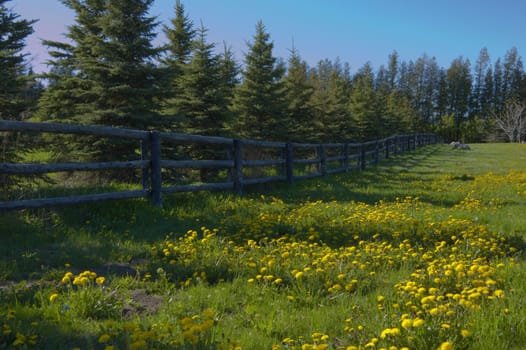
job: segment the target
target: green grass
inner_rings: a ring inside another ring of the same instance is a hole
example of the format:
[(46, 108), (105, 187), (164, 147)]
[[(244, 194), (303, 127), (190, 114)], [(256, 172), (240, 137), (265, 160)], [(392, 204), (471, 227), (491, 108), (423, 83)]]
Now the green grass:
[[(191, 193), (166, 196), (162, 210), (141, 199), (0, 214), (0, 325), (0, 349), (16, 347), (69, 349), (140, 348), (185, 348), (302, 349), (343, 349), (374, 344), (375, 348), (435, 349), (447, 341), (459, 349), (519, 349), (526, 341), (523, 313), (525, 265), (523, 253), (526, 235), (526, 146), (507, 144), (474, 144), (471, 151), (454, 150), (445, 145), (430, 146), (380, 163), (360, 172), (334, 175), (321, 179), (297, 181), (291, 186), (280, 184), (250, 187), (241, 198), (228, 193)], [(86, 269), (106, 278), (99, 286), (92, 277), (83, 283), (71, 284)], [(423, 327), (402, 327), (403, 318), (425, 320)], [(72, 272), (71, 281), (61, 281), (67, 272)], [(390, 335), (381, 331), (397, 328), (396, 334)], [(424, 297), (434, 296), (432, 302), (422, 302)], [(123, 276), (132, 269), (136, 272), (133, 276)]]

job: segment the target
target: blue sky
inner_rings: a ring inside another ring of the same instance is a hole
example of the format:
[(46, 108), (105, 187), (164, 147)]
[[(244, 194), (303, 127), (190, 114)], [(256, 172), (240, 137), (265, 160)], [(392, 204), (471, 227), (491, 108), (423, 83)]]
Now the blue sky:
[[(526, 48), (526, 1), (518, 0), (311, 0), (182, 0), (186, 11), (197, 27), (202, 23), (208, 30), (208, 41), (216, 44), (221, 50), (223, 41), (232, 48), (238, 61), (242, 62), (244, 54), (247, 50), (247, 41), (252, 41), (256, 23), (261, 19), (275, 44), (274, 55), (287, 59), (293, 42), (303, 59), (313, 66), (321, 59), (339, 59), (350, 64), (353, 72), (369, 61), (376, 70), (382, 64), (386, 64), (388, 55), (396, 49), (402, 60), (415, 60), (424, 53), (431, 57), (435, 57), (440, 65), (447, 68), (453, 59), (462, 56), (469, 59), (474, 64), (482, 47), (487, 47), (493, 63), (498, 57), (504, 57), (506, 51), (515, 45), (522, 56)], [(46, 70), (46, 66), (41, 63), (47, 59), (46, 50), (40, 44), (40, 39), (63, 40), (63, 34), (74, 20), (74, 14), (58, 0), (11, 0), (7, 5), (24, 18), (41, 20), (35, 25), (35, 32), (28, 40), (28, 50), (33, 56), (32, 64), (38, 72)], [(175, 0), (155, 0), (150, 13), (166, 25), (174, 15)], [(160, 34), (157, 40), (161, 43), (165, 38)]]

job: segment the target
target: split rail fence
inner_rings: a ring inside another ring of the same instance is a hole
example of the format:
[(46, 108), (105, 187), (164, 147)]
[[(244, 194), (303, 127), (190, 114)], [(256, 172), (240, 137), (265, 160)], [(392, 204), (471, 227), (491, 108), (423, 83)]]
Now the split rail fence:
[[(98, 162), (74, 162), (50, 164), (22, 163), (0, 163), (0, 174), (17, 175), (42, 174), (60, 172), (105, 170), (110, 169), (141, 169), (142, 189), (58, 197), (4, 201), (0, 202), (0, 211), (57, 206), (97, 201), (133, 198), (149, 198), (154, 206), (162, 206), (163, 194), (180, 192), (226, 190), (232, 190), (240, 194), (245, 186), (276, 181), (285, 181), (291, 184), (293, 180), (325, 176), (332, 173), (345, 172), (355, 169), (364, 169), (368, 166), (395, 155), (415, 150), (416, 148), (440, 142), (435, 134), (421, 134), (399, 135), (363, 143), (332, 143), (322, 144), (261, 141), (192, 135), (168, 132), (138, 130), (98, 126), (86, 126), (67, 124), (22, 122), (0, 120), (0, 132), (36, 132), (41, 133), (87, 135), (108, 138), (135, 140), (140, 144), (141, 160)], [(227, 170), (224, 182), (173, 185), (163, 184), (163, 169), (221, 169)], [(163, 159), (161, 155), (163, 144), (192, 145), (205, 145), (224, 150), (225, 159), (217, 160), (187, 160)], [(251, 177), (247, 175), (247, 168), (272, 167), (279, 169), (271, 176), (262, 171)], [(273, 154), (280, 154), (270, 159), (246, 159), (248, 154), (269, 154), (268, 150), (274, 150)], [(268, 151), (253, 152), (254, 148)]]

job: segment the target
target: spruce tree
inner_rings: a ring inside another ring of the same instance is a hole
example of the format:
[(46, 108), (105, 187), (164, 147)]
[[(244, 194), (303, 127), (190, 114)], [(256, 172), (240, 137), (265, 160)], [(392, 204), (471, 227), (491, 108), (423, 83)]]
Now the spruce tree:
[(25, 46), (27, 37), (33, 33), (33, 25), (37, 20), (30, 20), (20, 19), (20, 15), (15, 13), (7, 7), (7, 3), (11, 0), (0, 0), (0, 103), (0, 119), (4, 119), (17, 120), (21, 118), (21, 114), (27, 107), (24, 97), (24, 92), (28, 79), (27, 73), (28, 69), (26, 59), (27, 54), (21, 53)]
[(175, 17), (170, 21), (172, 25), (168, 26), (164, 25), (163, 30), (168, 40), (168, 43), (165, 47), (167, 51), (167, 55), (162, 59), (163, 63), (167, 68), (169, 83), (167, 86), (168, 97), (164, 103), (162, 109), (162, 113), (170, 118), (167, 127), (175, 131), (181, 131), (181, 117), (179, 114), (177, 96), (184, 92), (181, 86), (181, 82), (185, 73), (185, 67), (189, 62), (191, 58), (196, 32), (194, 25), (185, 11), (184, 5), (178, 0), (177, 1), (174, 9)]
[(352, 136), (353, 126), (348, 107), (351, 85), (350, 70), (347, 64), (343, 68), (339, 61), (333, 62), (327, 59), (318, 62), (317, 66), (309, 72), (309, 78), (310, 84), (315, 88), (310, 103), (312, 107), (314, 115), (313, 122), (313, 137), (315, 142), (334, 142), (347, 141)]
[(198, 38), (195, 42), (190, 61), (184, 68), (180, 81), (181, 93), (175, 97), (175, 105), (179, 113), (183, 118), (182, 127), (182, 131), (186, 133), (193, 134), (217, 136), (224, 134), (226, 117), (228, 108), (226, 97), (223, 90), (225, 86), (221, 78), (220, 57), (214, 53), (214, 45), (206, 42), (206, 29), (202, 26), (198, 32)]
[(287, 119), (290, 123), (288, 127), (290, 132), (286, 140), (299, 142), (312, 141), (313, 133), (313, 113), (310, 102), (314, 89), (310, 84), (308, 78), (308, 67), (306, 62), (302, 60), (297, 50), (293, 46), (288, 62), (288, 67), (286, 76), (284, 77), (286, 109), (287, 113)]
[[(66, 36), (71, 43), (47, 41), (43, 42), (50, 48), (52, 70), (48, 77), (54, 81), (45, 92), (41, 103), (40, 114), (41, 119), (86, 124), (94, 124), (143, 129), (155, 127), (161, 123), (157, 112), (159, 99), (164, 83), (162, 71), (153, 64), (162, 50), (152, 45), (152, 41), (155, 36), (156, 19), (148, 16), (148, 12), (153, 0), (63, 0), (64, 4), (76, 12), (75, 25), (70, 26)], [(89, 148), (78, 153), (87, 153), (89, 157), (102, 160), (119, 156), (127, 158), (134, 154), (133, 147), (103, 140), (99, 140), (91, 144), (76, 145), (77, 150), (86, 147)]]
[(270, 36), (265, 30), (264, 24), (260, 20), (257, 24), (253, 42), (248, 44), (248, 52), (245, 56), (245, 68), (242, 74), (242, 83), (238, 86), (235, 96), (235, 109), (238, 115), (232, 126), (234, 134), (238, 137), (265, 140), (276, 140), (283, 141), (288, 133), (284, 107), (284, 92), (282, 79), (284, 72), (284, 66), (272, 55), (273, 44), (270, 40)]
[(353, 88), (350, 97), (350, 113), (356, 129), (355, 136), (359, 141), (368, 141), (381, 138), (382, 132), (382, 127), (383, 123), (377, 108), (377, 97), (374, 88), (374, 76), (371, 65), (367, 63), (359, 71), (354, 78)]
[[(26, 54), (21, 53), (25, 46), (27, 37), (34, 32), (32, 26), (36, 21), (21, 19), (19, 14), (15, 13), (7, 7), (8, 0), (0, 0), (0, 119), (13, 120), (22, 120), (25, 112), (30, 106), (30, 102), (24, 96), (27, 89), (31, 87), (31, 81), (32, 77), (28, 74), (30, 70), (27, 67)], [(0, 146), (0, 162), (14, 162), (18, 161), (24, 149), (20, 149), (13, 133), (4, 132)], [(18, 182), (15, 177), (2, 174), (0, 176), (0, 188), (4, 188), (12, 185)]]

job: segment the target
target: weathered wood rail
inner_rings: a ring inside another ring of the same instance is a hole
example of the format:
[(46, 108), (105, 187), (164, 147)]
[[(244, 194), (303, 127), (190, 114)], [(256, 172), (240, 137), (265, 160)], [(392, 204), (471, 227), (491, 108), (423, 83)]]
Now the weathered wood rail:
[[(332, 143), (326, 144), (275, 142), (235, 139), (153, 131), (146, 131), (98, 126), (86, 126), (66, 124), (7, 121), (0, 120), (0, 132), (31, 132), (87, 135), (110, 138), (120, 138), (140, 141), (141, 160), (98, 162), (77, 162), (50, 164), (34, 164), (0, 163), (0, 174), (14, 175), (51, 173), (56, 172), (87, 171), (113, 169), (142, 169), (142, 190), (133, 190), (61, 197), (6, 201), (0, 202), (0, 211), (26, 209), (82, 203), (96, 201), (143, 197), (151, 199), (153, 205), (162, 206), (162, 193), (188, 192), (193, 191), (232, 190), (240, 194), (245, 186), (283, 180), (290, 184), (295, 180), (324, 176), (334, 173), (366, 168), (369, 164), (375, 164), (380, 160), (424, 146), (438, 142), (438, 137), (433, 134), (398, 135), (379, 140), (362, 143)], [(226, 169), (228, 174), (224, 182), (163, 186), (162, 174), (164, 169)], [(227, 156), (221, 160), (183, 160), (161, 159), (162, 142), (182, 145), (203, 144), (224, 149)], [(280, 156), (274, 159), (246, 159), (243, 152), (247, 148), (274, 149)], [(248, 168), (274, 167), (279, 169), (279, 175), (250, 177), (245, 173)]]

